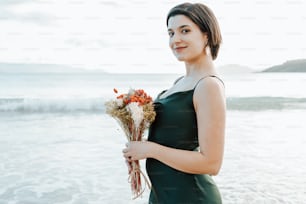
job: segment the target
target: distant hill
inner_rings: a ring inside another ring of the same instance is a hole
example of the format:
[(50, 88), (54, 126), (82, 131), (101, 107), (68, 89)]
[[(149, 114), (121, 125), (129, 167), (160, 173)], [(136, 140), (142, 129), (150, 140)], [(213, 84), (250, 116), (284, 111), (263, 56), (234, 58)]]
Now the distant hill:
[(280, 65), (273, 66), (262, 71), (263, 72), (306, 72), (306, 59), (300, 59), (296, 60), (291, 60), (287, 61), (284, 63)]
[(86, 73), (95, 72), (104, 73), (104, 71), (102, 70), (90, 70), (66, 65), (54, 64), (45, 64), (27, 63), (29, 64), (21, 63), (0, 63), (0, 73)]
[(222, 74), (243, 74), (255, 72), (254, 70), (249, 67), (236, 64), (227, 64), (229, 65), (225, 65), (217, 67), (218, 71)]

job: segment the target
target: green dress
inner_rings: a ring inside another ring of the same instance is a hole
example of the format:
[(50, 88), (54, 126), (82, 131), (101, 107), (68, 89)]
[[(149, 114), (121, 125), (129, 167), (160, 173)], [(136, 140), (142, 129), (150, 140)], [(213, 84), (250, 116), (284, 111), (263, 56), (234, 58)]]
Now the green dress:
[[(150, 158), (148, 158), (146, 162), (146, 170), (152, 184), (149, 200), (149, 204), (221, 204), (222, 202), (220, 194), (218, 189), (210, 175), (196, 174), (185, 173), (170, 167), (160, 161)], [(197, 151), (198, 145), (198, 136), (196, 115), (193, 104), (193, 97), (194, 89), (191, 90), (174, 93), (164, 98), (157, 97), (154, 103), (156, 114), (157, 112), (156, 118), (149, 130), (148, 140), (158, 143), (165, 146), (184, 150)]]

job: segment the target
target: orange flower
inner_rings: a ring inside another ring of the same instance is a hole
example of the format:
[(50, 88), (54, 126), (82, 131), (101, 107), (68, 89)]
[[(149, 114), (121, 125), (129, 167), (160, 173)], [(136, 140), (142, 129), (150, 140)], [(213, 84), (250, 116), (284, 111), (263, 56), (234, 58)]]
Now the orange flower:
[(124, 94), (122, 94), (118, 96), (117, 95), (117, 99), (119, 99), (122, 98), (120, 99), (124, 98)]
[[(120, 99), (122, 99), (124, 104), (127, 105), (130, 103), (134, 102), (138, 103), (139, 106), (144, 106), (142, 105), (148, 104), (152, 102), (152, 98), (148, 95), (147, 94), (143, 89), (139, 89), (137, 90), (133, 90), (132, 92), (124, 94), (121, 94), (115, 98)], [(118, 90), (114, 88), (115, 89), (113, 89), (116, 94), (118, 93)]]

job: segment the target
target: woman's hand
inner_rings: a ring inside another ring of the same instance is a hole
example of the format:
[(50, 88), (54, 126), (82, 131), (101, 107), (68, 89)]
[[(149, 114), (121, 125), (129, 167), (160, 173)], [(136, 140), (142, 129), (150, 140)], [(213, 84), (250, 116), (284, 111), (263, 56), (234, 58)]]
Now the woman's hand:
[(123, 156), (126, 158), (127, 162), (128, 163), (135, 160), (139, 160), (148, 158), (150, 154), (150, 152), (152, 148), (153, 143), (152, 142), (144, 141), (133, 141), (126, 144), (126, 148), (121, 152), (123, 152)]

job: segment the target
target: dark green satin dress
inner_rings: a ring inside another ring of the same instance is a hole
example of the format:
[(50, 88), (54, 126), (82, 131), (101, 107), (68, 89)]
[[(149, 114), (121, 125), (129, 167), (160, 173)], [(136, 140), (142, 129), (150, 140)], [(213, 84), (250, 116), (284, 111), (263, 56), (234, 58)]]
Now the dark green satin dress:
[[(146, 167), (147, 173), (152, 183), (152, 187), (149, 199), (149, 204), (220, 204), (222, 203), (220, 194), (218, 189), (210, 175), (192, 174), (182, 172), (178, 170), (174, 169), (159, 161), (151, 158), (148, 158), (146, 162)], [(149, 130), (148, 140), (169, 147), (186, 150), (196, 151), (199, 145), (198, 140), (197, 122), (196, 115), (193, 104), (193, 98), (194, 88), (192, 90), (174, 93), (166, 97), (161, 99), (158, 97), (153, 104), (155, 104), (156, 118)]]

